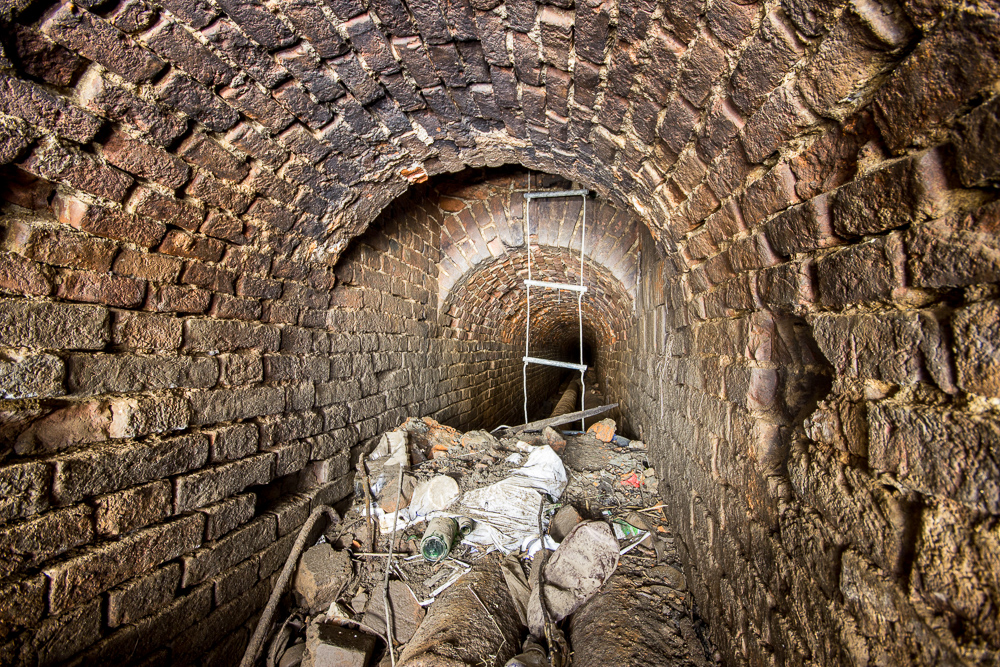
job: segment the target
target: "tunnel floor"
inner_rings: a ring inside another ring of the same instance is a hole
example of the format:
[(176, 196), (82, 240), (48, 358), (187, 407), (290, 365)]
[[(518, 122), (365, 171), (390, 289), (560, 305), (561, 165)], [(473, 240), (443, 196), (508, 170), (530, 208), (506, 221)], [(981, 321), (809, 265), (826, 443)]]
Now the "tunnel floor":
[[(462, 515), (466, 495), (508, 477), (527, 452), (552, 448), (565, 466), (566, 486), (558, 498), (543, 497), (538, 519), (554, 551), (533, 551), (530, 540), (504, 558), (500, 550), (462, 541), (440, 563), (428, 563), (420, 556), (420, 539), (428, 523), (422, 516), (393, 532), (382, 515), (371, 525), (377, 535), (369, 535), (363, 495), (357, 494), (342, 523), (331, 527), (320, 541), (330, 541), (333, 551), (321, 545), (328, 559), (336, 553), (351, 556), (353, 575), (341, 583), (331, 607), (311, 610), (302, 595), (284, 614), (298, 630), (284, 633), (270, 653), (283, 666), (282, 652), (290, 651), (288, 665), (305, 650), (304, 664), (325, 664), (308, 660), (319, 645), (307, 628), (333, 621), (380, 635), (367, 665), (404, 665), (503, 664), (532, 667), (533, 662), (507, 663), (531, 639), (507, 600), (518, 598), (518, 590), (505, 576), (506, 586), (473, 585), (500, 567), (519, 569), (529, 583), (539, 569), (550, 575), (548, 565), (563, 546), (572, 543), (567, 532), (588, 523), (612, 527), (621, 552), (615, 547), (616, 568), (580, 607), (552, 627), (556, 637), (542, 638), (554, 665), (585, 667), (603, 665), (667, 665), (705, 667), (718, 661), (689, 591), (663, 505), (657, 494), (657, 480), (642, 442), (603, 442), (591, 434), (528, 434), (497, 440), (482, 431), (462, 433), (427, 419), (406, 421), (410, 451), (430, 451), (432, 459), (413, 464), (406, 473), (399, 508), (419, 503), (419, 489), (408, 499), (409, 481), (436, 479), (443, 474), (457, 481), (464, 498), (448, 510)], [(383, 509), (396, 507), (395, 487), (369, 459), (369, 478), (375, 491), (370, 501)], [(395, 651), (391, 658), (387, 652), (384, 587), (389, 536), (395, 534), (388, 586)], [(552, 654), (554, 644), (569, 648), (568, 662)], [(474, 612), (491, 609), (484, 627), (477, 626)], [(478, 590), (474, 598), (448, 591), (450, 581), (456, 590)], [(315, 593), (314, 581), (304, 588)]]

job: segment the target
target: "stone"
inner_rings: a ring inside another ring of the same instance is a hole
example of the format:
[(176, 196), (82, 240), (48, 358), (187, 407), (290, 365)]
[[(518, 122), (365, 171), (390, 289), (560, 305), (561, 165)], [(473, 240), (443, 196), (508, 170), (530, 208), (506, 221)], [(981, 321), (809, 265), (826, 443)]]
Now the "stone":
[(294, 590), (304, 606), (314, 612), (323, 611), (331, 604), (352, 575), (350, 557), (346, 551), (335, 551), (329, 543), (322, 543), (307, 550), (301, 557), (294, 581)]
[(578, 511), (571, 505), (565, 505), (556, 512), (552, 518), (549, 525), (548, 532), (556, 542), (561, 542), (569, 533), (582, 519)]
[[(397, 580), (391, 580), (389, 584), (389, 606), (391, 610), (393, 622), (392, 635), (395, 641), (403, 643), (408, 642), (413, 636), (425, 616), (425, 609), (421, 606), (405, 583)], [(385, 601), (382, 589), (372, 591), (365, 608), (365, 613), (362, 622), (373, 629), (384, 633), (386, 629), (385, 612)]]
[(545, 427), (542, 432), (542, 436), (544, 437), (546, 444), (552, 448), (559, 455), (564, 449), (566, 445), (566, 441), (553, 427)]
[(403, 508), (407, 507), (413, 495), (413, 491), (417, 484), (417, 478), (413, 476), (404, 473), (402, 480), (402, 489), (399, 496), (399, 501), (397, 506), (397, 492), (399, 488), (397, 475), (391, 475), (381, 490), (378, 503), (384, 512), (391, 513)]
[(361, 631), (330, 623), (311, 623), (307, 629), (306, 647), (302, 662), (302, 667), (365, 667), (374, 649), (375, 637)]
[(587, 429), (587, 434), (591, 435), (603, 442), (609, 443), (613, 440), (616, 430), (616, 424), (613, 419), (607, 418), (594, 424)]

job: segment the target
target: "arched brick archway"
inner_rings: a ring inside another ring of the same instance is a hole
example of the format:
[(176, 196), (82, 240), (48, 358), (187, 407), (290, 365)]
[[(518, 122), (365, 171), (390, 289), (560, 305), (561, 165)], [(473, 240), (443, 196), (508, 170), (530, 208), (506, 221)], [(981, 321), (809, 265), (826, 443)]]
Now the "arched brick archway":
[[(504, 342), (471, 337), (437, 312), (476, 302), (464, 281), (518, 253), (513, 172), (535, 170), (538, 188), (560, 178), (593, 190), (608, 241), (592, 272), (622, 290), (592, 321), (593, 340), (610, 340), (601, 323), (614, 323), (606, 386), (624, 405), (623, 419), (651, 443), (693, 594), (727, 663), (990, 663), (1000, 649), (996, 623), (997, 411), (997, 79), (1000, 74), (1000, 21), (995, 3), (659, 1), (153, 0), (15, 1), (0, 6), (0, 161), (3, 165), (0, 277), (0, 662), (32, 664), (70, 660), (232, 663), (304, 511), (352, 492), (349, 463), (375, 435), (411, 414), (432, 414), (462, 426), (490, 418), (471, 408), (509, 354)], [(135, 587), (155, 592), (146, 605), (125, 604)], [(485, 183), (503, 198), (458, 191)], [(550, 219), (572, 220), (568, 206)]]

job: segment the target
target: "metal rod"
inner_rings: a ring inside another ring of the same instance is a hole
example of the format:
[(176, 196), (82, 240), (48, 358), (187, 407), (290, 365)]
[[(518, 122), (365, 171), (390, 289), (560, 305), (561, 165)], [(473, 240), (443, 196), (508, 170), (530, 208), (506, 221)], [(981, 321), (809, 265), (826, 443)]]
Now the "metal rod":
[[(586, 198), (584, 195), (583, 204), (581, 231), (580, 270), (580, 285), (583, 289), (584, 281), (584, 254), (586, 222)], [(578, 294), (579, 341), (580, 339), (580, 363), (582, 367), (584, 363), (583, 346), (583, 333), (582, 306), (583, 290)], [(586, 392), (584, 379), (585, 369), (581, 369), (581, 411), (586, 410), (585, 398)], [(581, 418), (581, 430), (586, 431), (584, 418)]]
[(534, 280), (525, 280), (524, 283), (527, 286), (543, 287), (553, 289), (566, 290), (578, 292), (586, 292), (588, 288), (582, 285), (576, 285), (564, 283)]
[(583, 189), (577, 190), (552, 191), (542, 192), (538, 192), (524, 193), (524, 198), (530, 200), (530, 199), (563, 197), (576, 196), (586, 196), (589, 192), (589, 190)]
[(524, 364), (533, 364), (549, 366), (581, 371), (582, 372), (586, 371), (587, 366), (582, 364), (576, 364), (525, 356), (523, 359)]

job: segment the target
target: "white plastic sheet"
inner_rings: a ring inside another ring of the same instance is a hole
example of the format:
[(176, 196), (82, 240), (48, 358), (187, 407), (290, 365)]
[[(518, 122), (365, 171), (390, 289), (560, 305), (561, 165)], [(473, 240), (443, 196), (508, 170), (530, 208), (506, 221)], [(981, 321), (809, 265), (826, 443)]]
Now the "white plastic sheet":
[(527, 540), (540, 537), (540, 524), (539, 520), (545, 493), (558, 500), (567, 485), (567, 475), (560, 458), (548, 445), (534, 448), (524, 466), (513, 471), (509, 477), (486, 487), (467, 492), (462, 499), (458, 509), (459, 514), (473, 518), (477, 523), (476, 529), (463, 541), (475, 544), (492, 545), (506, 553), (519, 549)]

